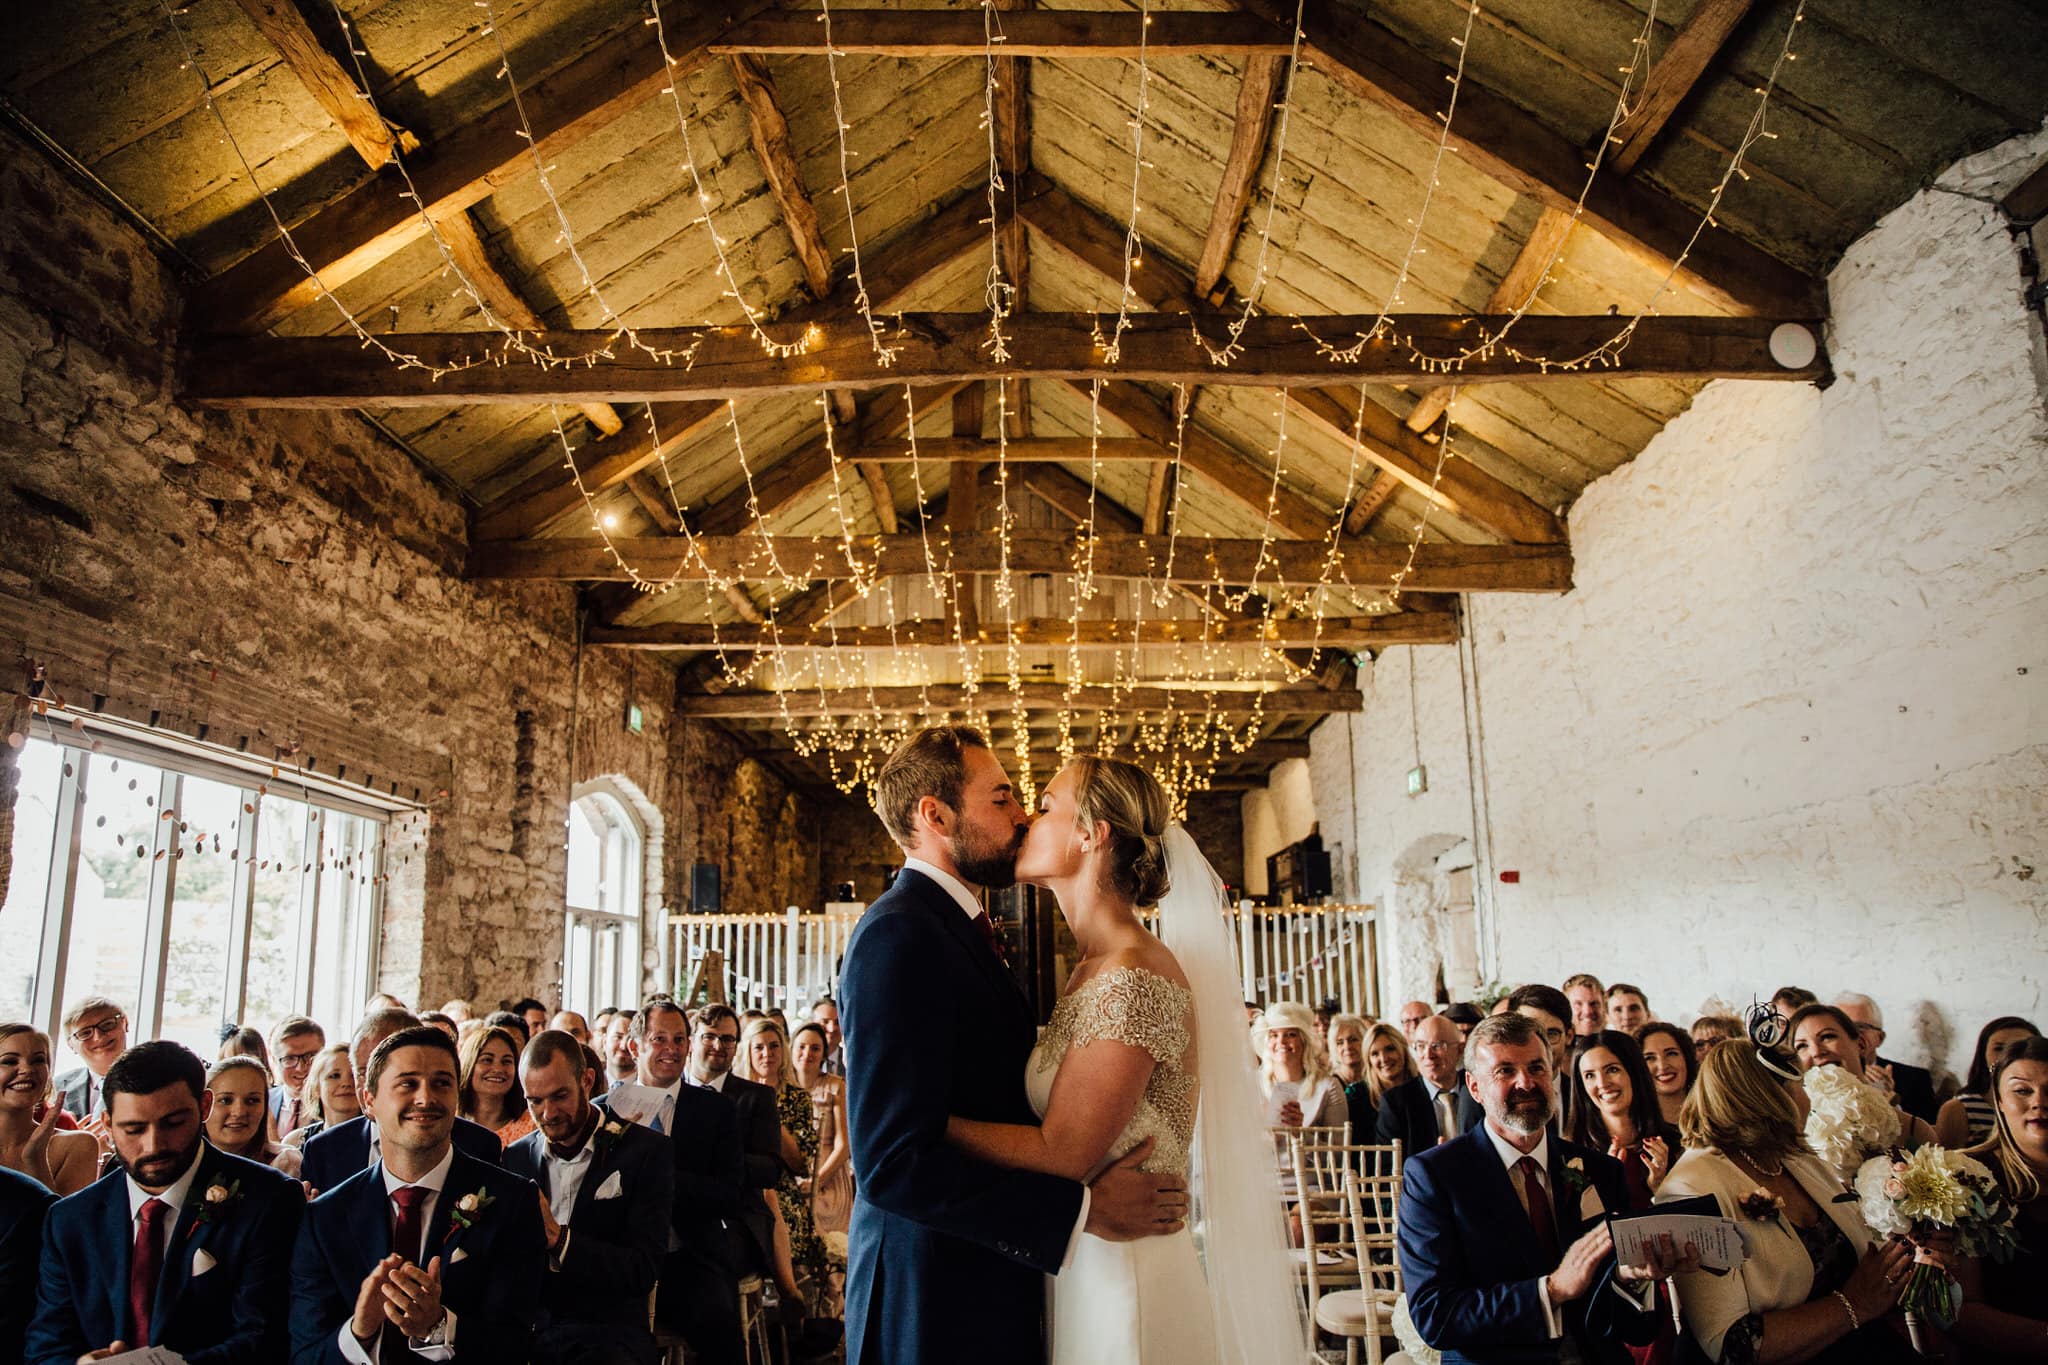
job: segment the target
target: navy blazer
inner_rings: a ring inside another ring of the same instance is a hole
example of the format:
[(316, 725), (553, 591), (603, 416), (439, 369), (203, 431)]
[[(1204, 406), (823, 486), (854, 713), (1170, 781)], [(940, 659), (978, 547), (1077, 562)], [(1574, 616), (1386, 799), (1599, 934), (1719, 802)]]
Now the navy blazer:
[[(454, 1346), (457, 1358), (499, 1365), (522, 1365), (528, 1358), (540, 1306), (547, 1251), (536, 1189), (531, 1183), (458, 1149), (423, 1239), (423, 1258), (441, 1257), (442, 1304), (458, 1317)], [(337, 1337), (352, 1316), (363, 1280), (391, 1249), (391, 1205), (380, 1161), (342, 1182), (309, 1205), (292, 1255), (290, 1285), (290, 1359), (297, 1365), (345, 1365)], [(458, 1228), (451, 1217), (458, 1199), (482, 1190), (491, 1200), (470, 1228)]]
[[(163, 1266), (152, 1308), (149, 1341), (137, 1341), (127, 1301), (135, 1234), (126, 1174), (118, 1168), (52, 1207), (45, 1225), (36, 1310), (23, 1357), (33, 1365), (73, 1365), (81, 1355), (121, 1339), (132, 1348), (161, 1344), (197, 1365), (271, 1365), (283, 1355), (286, 1341), (285, 1296), (292, 1244), (306, 1206), (298, 1183), (267, 1166), (223, 1153), (202, 1139), (197, 1172), (179, 1216), (166, 1238)], [(217, 1184), (237, 1191), (222, 1204), (205, 1205), (206, 1192)], [(202, 1250), (213, 1264), (196, 1274), (194, 1263)]]
[(963, 1360), (1043, 1364), (1044, 1275), (1058, 1272), (1079, 1216), (1084, 1188), (1073, 1180), (989, 1166), (946, 1141), (948, 1115), (1005, 1123), (1036, 1123), (1023, 1086), (1025, 1067), (1037, 1033), (1030, 1006), (979, 930), (942, 886), (908, 869), (864, 914), (846, 948), (840, 989), (856, 1197), (851, 1217), (846, 1312), (847, 1365), (946, 1365)]
[[(1558, 1342), (1549, 1336), (1537, 1286), (1557, 1265), (1545, 1258), (1503, 1162), (1483, 1126), (1452, 1141), (1433, 1146), (1406, 1161), (1398, 1218), (1397, 1251), (1413, 1320), (1423, 1340), (1442, 1351), (1444, 1365), (1550, 1365), (1558, 1359)], [(1608, 1213), (1628, 1210), (1629, 1198), (1621, 1165), (1609, 1156), (1553, 1138), (1549, 1142), (1548, 1171), (1560, 1250), (1566, 1249)], [(1658, 1334), (1660, 1314), (1640, 1310), (1612, 1290), (1614, 1264), (1611, 1254), (1590, 1293), (1560, 1307), (1564, 1326), (1588, 1362), (1627, 1365), (1627, 1344), (1646, 1345)], [(1598, 1209), (1586, 1209), (1586, 1185), (1598, 1194)]]
[[(670, 1143), (652, 1131), (601, 1112), (598, 1138), (572, 1208), (553, 1212), (569, 1236), (557, 1270), (545, 1276), (544, 1301), (550, 1322), (599, 1322), (622, 1332), (646, 1333), (648, 1297), (654, 1288), (667, 1245), (674, 1188), (674, 1163)], [(507, 1147), (503, 1169), (532, 1182), (544, 1193), (549, 1189), (544, 1164), (547, 1138), (537, 1130)], [(619, 1193), (600, 1199), (604, 1183), (617, 1175)]]
[(1903, 1063), (1894, 1062), (1880, 1056), (1875, 1059), (1876, 1064), (1891, 1068), (1894, 1087), (1894, 1098), (1899, 1108), (1932, 1124), (1937, 1116), (1940, 1102), (1937, 1098), (1931, 1074), (1927, 1069)]
[[(322, 1195), (373, 1164), (370, 1145), (371, 1121), (366, 1115), (324, 1128), (305, 1142), (302, 1152), (301, 1179)], [(457, 1117), (452, 1138), (457, 1149), (477, 1159), (497, 1165), (502, 1155), (502, 1145), (491, 1130), (464, 1118)]]
[(17, 1344), (24, 1341), (34, 1311), (44, 1225), (49, 1207), (55, 1202), (55, 1194), (36, 1180), (7, 1168), (0, 1168), (0, 1363), (20, 1360)]
[[(1436, 1146), (1438, 1141), (1437, 1118), (1431, 1090), (1426, 1079), (1418, 1075), (1382, 1095), (1377, 1114), (1374, 1140), (1383, 1144), (1402, 1141), (1405, 1155), (1413, 1156)], [(1471, 1094), (1466, 1082), (1466, 1074), (1461, 1068), (1454, 1079), (1457, 1125), (1459, 1134), (1471, 1132), (1484, 1121), (1484, 1110)]]
[[(673, 1197), (669, 1219), (679, 1245), (669, 1257), (690, 1273), (713, 1276), (736, 1283), (740, 1277), (733, 1260), (728, 1231), (737, 1228), (746, 1198), (760, 1204), (759, 1196), (746, 1193), (743, 1174), (743, 1158), (735, 1106), (716, 1093), (686, 1084), (679, 1085), (674, 1113), (667, 1138), (672, 1157)], [(607, 1096), (595, 1102), (610, 1114)]]
[[(720, 1092), (735, 1111), (742, 1152), (743, 1185), (749, 1190), (774, 1190), (785, 1169), (781, 1157), (781, 1124), (777, 1089), (728, 1074)], [(745, 1250), (747, 1258), (763, 1271), (772, 1264), (774, 1216), (763, 1199), (754, 1196), (741, 1201), (738, 1222), (752, 1242)]]

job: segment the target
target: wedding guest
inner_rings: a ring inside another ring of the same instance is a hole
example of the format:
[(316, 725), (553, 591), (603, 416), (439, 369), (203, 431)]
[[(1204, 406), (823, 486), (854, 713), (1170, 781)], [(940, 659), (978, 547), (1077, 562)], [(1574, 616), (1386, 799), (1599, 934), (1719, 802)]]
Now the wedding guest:
[(668, 1247), (676, 1165), (668, 1143), (643, 1127), (613, 1118), (591, 1102), (595, 1071), (585, 1064), (587, 1049), (568, 1031), (549, 1029), (530, 1042), (519, 1060), (521, 1088), (538, 1130), (506, 1147), (504, 1167), (537, 1186), (548, 1257), (543, 1293), (547, 1321), (534, 1338), (534, 1365), (653, 1365), (660, 1357), (648, 1323), (647, 1307)]
[(637, 1012), (630, 1008), (623, 1008), (614, 1012), (606, 1024), (598, 1051), (604, 1060), (607, 1079), (612, 1083), (634, 1080), (637, 1074), (635, 1021)]
[(22, 1353), (29, 1365), (71, 1365), (90, 1353), (162, 1347), (203, 1365), (271, 1365), (285, 1358), (287, 1272), (305, 1201), (297, 1183), (268, 1167), (221, 1152), (204, 1139), (204, 1124), (210, 1107), (202, 1061), (178, 1043), (142, 1042), (122, 1055), (101, 1078), (118, 1171), (51, 1207), (46, 1222), (37, 1284), (38, 1304)]
[[(739, 1020), (728, 1005), (710, 1004), (697, 1011), (692, 1020), (691, 1049), (684, 1071), (685, 1084), (718, 1092), (734, 1107), (740, 1134), (745, 1187), (750, 1190), (773, 1191), (785, 1169), (776, 1091), (731, 1074), (739, 1038)], [(774, 1249), (773, 1222), (767, 1203), (756, 1196), (743, 1199), (739, 1221), (747, 1239), (735, 1246), (735, 1262), (743, 1268), (771, 1269)]]
[[(792, 1040), (791, 1055), (797, 1085), (806, 1092), (812, 1105), (820, 1155), (811, 1179), (812, 1224), (822, 1240), (827, 1233), (848, 1231), (853, 1193), (843, 1078), (823, 1072), (828, 1049), (824, 1028), (815, 1023), (800, 1024)], [(827, 1244), (828, 1277), (844, 1272), (844, 1257), (834, 1255)], [(836, 1295), (828, 1295), (828, 1302), (836, 1304)], [(839, 1316), (828, 1307), (825, 1316)]]
[(1472, 1130), (1483, 1121), (1484, 1110), (1470, 1090), (1462, 1064), (1466, 1044), (1457, 1025), (1445, 1014), (1426, 1019), (1419, 1025), (1411, 1048), (1418, 1075), (1380, 1096), (1374, 1138), (1383, 1144), (1401, 1141), (1405, 1154), (1414, 1155)]
[(1585, 1102), (1575, 1107), (1570, 1139), (1582, 1146), (1604, 1151), (1622, 1164), (1634, 1210), (1647, 1208), (1682, 1146), (1677, 1128), (1665, 1121), (1639, 1045), (1628, 1034), (1605, 1029), (1585, 1041), (1576, 1056), (1576, 1080)]
[(2048, 1281), (2048, 1041), (2035, 1033), (2012, 1043), (1994, 1067), (1987, 1087), (1996, 1098), (1993, 1138), (1970, 1154), (1989, 1167), (2006, 1200), (2014, 1207), (2019, 1249), (2009, 1260), (1969, 1259), (1955, 1267), (1965, 1298), (1953, 1335), (1973, 1360), (1995, 1365), (2048, 1359), (2048, 1300), (2040, 1291)]
[[(1560, 1133), (1568, 1132), (1578, 1086), (1570, 1082), (1574, 1072), (1571, 1062), (1573, 1041), (1572, 1022), (1575, 1005), (1563, 992), (1543, 984), (1530, 984), (1518, 988), (1507, 997), (1511, 1011), (1534, 1021), (1550, 1050), (1550, 1063), (1553, 1080), (1557, 1128)], [(1596, 991), (1594, 996), (1604, 1018), (1604, 999)]]
[(1412, 1041), (1418, 1025), (1434, 1012), (1429, 1004), (1421, 1001), (1410, 1001), (1403, 1005), (1396, 1016), (1405, 1039)]
[(314, 1061), (327, 1047), (323, 1027), (305, 1015), (290, 1015), (271, 1031), (271, 1052), (275, 1064), (276, 1082), (269, 1091), (267, 1106), (273, 1134), (280, 1138), (299, 1129), (305, 1122), (303, 1095)]
[(1989, 1142), (1996, 1129), (1996, 1104), (1992, 1096), (1990, 1077), (2007, 1053), (2028, 1038), (2042, 1036), (2031, 1022), (2013, 1015), (1992, 1019), (1980, 1030), (1961, 1092), (1942, 1106), (1935, 1124), (1936, 1140), (1945, 1148), (1955, 1150)]
[(1817, 1003), (1818, 996), (1806, 988), (1795, 986), (1782, 986), (1775, 991), (1770, 1000), (1771, 1007), (1783, 1018), (1788, 1019), (1798, 1010), (1809, 1004)]
[(670, 1135), (691, 1042), (687, 1014), (672, 998), (657, 995), (645, 1002), (633, 1021), (636, 1067), (634, 1078), (638, 1084), (664, 1093), (653, 1112), (633, 1116), (659, 1134)]
[(377, 992), (368, 997), (362, 1011), (364, 1016), (386, 1011), (394, 1011), (408, 1014), (412, 1013), (410, 1006), (393, 995), (385, 992)]
[[(1365, 1043), (1368, 1102), (1363, 1112), (1350, 1109), (1348, 1086), (1346, 1092), (1347, 1110), (1357, 1133), (1368, 1131), (1375, 1122), (1378, 1107), (1388, 1092), (1416, 1078), (1418, 1072), (1409, 1041), (1394, 1026), (1382, 1023), (1371, 1026)], [(1421, 1037), (1431, 1021), (1441, 1016), (1433, 1016), (1418, 1026), (1417, 1036)]]
[(1632, 1285), (1669, 1267), (1654, 1263), (1646, 1269), (1617, 1266), (1603, 1210), (1625, 1206), (1624, 1175), (1611, 1157), (1552, 1138), (1546, 1126), (1553, 1108), (1551, 1046), (1533, 1019), (1513, 1013), (1485, 1020), (1473, 1030), (1470, 1087), (1485, 1109), (1485, 1120), (1473, 1132), (1421, 1151), (1406, 1162), (1398, 1219), (1397, 1253), (1411, 1317), (1423, 1340), (1441, 1352), (1443, 1365), (1549, 1365), (1571, 1354), (1590, 1365), (1619, 1365), (1626, 1345), (1648, 1343), (1659, 1328), (1654, 1301), (1636, 1298)]
[(593, 1038), (591, 1026), (580, 1013), (567, 1010), (557, 1011), (548, 1022), (548, 1028), (567, 1032), (581, 1044), (589, 1044)]
[(59, 1130), (59, 1119), (65, 1111), (60, 1103), (51, 1103), (49, 1038), (25, 1023), (0, 1024), (0, 1167), (23, 1173), (60, 1197), (81, 1190), (97, 1179), (101, 1153), (98, 1141), (90, 1133)]
[(275, 1165), (283, 1152), (290, 1152), (287, 1164), (277, 1168), (296, 1178), (300, 1152), (296, 1149), (285, 1149), (270, 1138), (267, 1107), (268, 1075), (254, 1057), (239, 1055), (217, 1060), (207, 1069), (205, 1087), (212, 1099), (204, 1124), (206, 1136), (215, 1148), (228, 1154), (265, 1165)]
[(1881, 1009), (1871, 997), (1860, 993), (1846, 992), (1836, 997), (1835, 1005), (1856, 1027), (1859, 1045), (1863, 1055), (1865, 1078), (1890, 1093), (1900, 1108), (1932, 1125), (1937, 1117), (1939, 1104), (1931, 1075), (1926, 1069), (1887, 1059), (1878, 1054), (1886, 1036)]
[(1607, 1028), (1633, 1036), (1636, 1030), (1653, 1018), (1641, 988), (1630, 984), (1617, 982), (1609, 986), (1606, 994)]
[(105, 1147), (103, 1080), (109, 1069), (128, 1047), (128, 1018), (117, 1002), (102, 996), (91, 996), (74, 1004), (63, 1016), (61, 1028), (74, 1053), (82, 1058), (84, 1065), (57, 1075), (55, 1085), (64, 1094), (63, 1107), (85, 1126), (94, 1130)]
[(1794, 1365), (1814, 1361), (1861, 1365), (1912, 1360), (1912, 1353), (1886, 1323), (1899, 1297), (1912, 1255), (1904, 1244), (1876, 1239), (1833, 1172), (1806, 1148), (1800, 1118), (1785, 1087), (1760, 1064), (1753, 1043), (1740, 1037), (1718, 1044), (1701, 1059), (1698, 1079), (1682, 1110), (1681, 1133), (1686, 1149), (1658, 1189), (1657, 1202), (1712, 1195), (1721, 1216), (1738, 1222), (1747, 1255), (1734, 1273), (1683, 1271), (1676, 1277), (1683, 1320), (1694, 1343), (1714, 1365)]
[(416, 1354), (481, 1362), (528, 1360), (546, 1273), (546, 1241), (534, 1185), (455, 1147), (460, 1066), (454, 1044), (434, 1026), (412, 1024), (378, 1041), (364, 1068), (361, 1092), (377, 1134), (379, 1158), (310, 1204), (291, 1260), (291, 1357), (302, 1365), (393, 1365)]
[[(1855, 1022), (1836, 1006), (1815, 1003), (1800, 1007), (1791, 1017), (1787, 1030), (1795, 1062), (1802, 1073), (1820, 1065), (1838, 1065), (1849, 1074), (1870, 1083)], [(1929, 1123), (1901, 1109), (1894, 1097), (1893, 1106), (1900, 1119), (1900, 1141), (1909, 1151), (1935, 1139)]]
[(528, 1037), (543, 1031), (547, 1027), (550, 1014), (545, 1005), (535, 998), (524, 997), (509, 1008), (511, 1012), (520, 1016), (523, 1026)]
[(534, 1121), (518, 1095), (517, 1062), (524, 1045), (509, 1028), (488, 1025), (468, 1038), (457, 1049), (461, 1062), (459, 1088), (462, 1116), (492, 1131), (502, 1145), (508, 1145), (534, 1132)]
[(1637, 1028), (1634, 1037), (1642, 1052), (1663, 1122), (1675, 1130), (1684, 1098), (1691, 1090), (1697, 1070), (1697, 1060), (1692, 1039), (1676, 1025), (1661, 1021), (1653, 1021)]
[(268, 1048), (261, 1032), (255, 1028), (244, 1026), (224, 1026), (220, 1044), (214, 1060), (221, 1060), (233, 1057), (246, 1057), (258, 1063), (265, 1075), (267, 1088), (273, 1074)]
[[(365, 1106), (355, 1118), (326, 1125), (320, 1133), (304, 1141), (300, 1177), (316, 1193), (332, 1190), (352, 1175), (378, 1162), (382, 1132)], [(350, 1058), (359, 1106), (368, 1094), (367, 1070), (377, 1048), (387, 1039), (406, 1029), (423, 1027), (414, 1016), (402, 1010), (382, 1009), (367, 1015), (358, 1026), (350, 1044)], [(453, 1125), (453, 1140), (457, 1147), (476, 1159), (492, 1163), (499, 1159), (502, 1145), (490, 1130), (458, 1116)]]
[(484, 1026), (504, 1029), (515, 1039), (521, 1048), (529, 1041), (532, 1031), (526, 1015), (515, 1011), (501, 1009), (488, 1014), (483, 1021)]
[(1444, 1017), (1450, 1019), (1460, 1031), (1461, 1039), (1468, 1040), (1472, 1029), (1485, 1017), (1476, 1005), (1470, 1002), (1455, 1002), (1440, 1012)]
[(593, 1082), (592, 1091), (593, 1097), (606, 1093), (610, 1087), (603, 1060), (590, 1044), (580, 1044), (588, 1066), (593, 1071)]
[(1690, 1034), (1696, 1055), (1701, 1058), (1714, 1046), (1731, 1038), (1742, 1036), (1743, 1030), (1741, 1023), (1730, 1015), (1702, 1015), (1691, 1024)]
[(0, 1343), (22, 1343), (34, 1312), (43, 1230), (49, 1208), (57, 1197), (43, 1184), (15, 1170), (0, 1168)]
[(348, 1047), (340, 1043), (322, 1050), (313, 1060), (300, 1098), (303, 1126), (286, 1135), (284, 1142), (302, 1148), (306, 1142), (327, 1128), (354, 1119), (361, 1114)]
[(1264, 1010), (1257, 1030), (1262, 1041), (1261, 1089), (1269, 1101), (1269, 1123), (1291, 1127), (1339, 1127), (1350, 1120), (1342, 1085), (1330, 1071), (1308, 1009), (1296, 1002), (1275, 1002)]
[(774, 1218), (771, 1266), (783, 1298), (786, 1325), (800, 1342), (799, 1354), (818, 1354), (831, 1330), (822, 1323), (812, 1324), (802, 1321), (806, 1298), (798, 1280), (799, 1267), (821, 1284), (827, 1269), (824, 1248), (810, 1214), (811, 1174), (819, 1154), (819, 1140), (808, 1091), (798, 1085), (790, 1063), (782, 1024), (771, 1015), (750, 1023), (743, 1032), (739, 1054), (746, 1073), (735, 1063), (734, 1075), (770, 1089), (776, 1094), (782, 1167), (774, 1191), (767, 1193)]
[(1366, 1064), (1366, 1035), (1372, 1028), (1358, 1015), (1340, 1013), (1332, 1016), (1326, 1035), (1333, 1073), (1342, 1084), (1347, 1110), (1357, 1132), (1372, 1120), (1375, 1104)]
[(461, 1025), (445, 1013), (438, 1011), (426, 1011), (419, 1016), (421, 1024), (437, 1027), (452, 1040), (458, 1042), (458, 1048), (463, 1035)]
[(1568, 977), (1561, 992), (1569, 1004), (1567, 1020), (1576, 1036), (1589, 1037), (1607, 1026), (1606, 1007), (1606, 992), (1597, 978), (1585, 972)]
[(437, 1012), (446, 1016), (458, 1026), (474, 1018), (473, 1009), (469, 1001), (458, 998), (446, 1002)]

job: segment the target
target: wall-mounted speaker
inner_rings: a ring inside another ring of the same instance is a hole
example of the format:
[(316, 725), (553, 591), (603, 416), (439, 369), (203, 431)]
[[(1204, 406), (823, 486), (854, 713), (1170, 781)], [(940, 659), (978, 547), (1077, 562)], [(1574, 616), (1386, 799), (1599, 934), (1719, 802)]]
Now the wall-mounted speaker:
[(719, 864), (697, 863), (692, 865), (690, 876), (690, 907), (693, 914), (716, 914), (721, 912), (721, 876)]

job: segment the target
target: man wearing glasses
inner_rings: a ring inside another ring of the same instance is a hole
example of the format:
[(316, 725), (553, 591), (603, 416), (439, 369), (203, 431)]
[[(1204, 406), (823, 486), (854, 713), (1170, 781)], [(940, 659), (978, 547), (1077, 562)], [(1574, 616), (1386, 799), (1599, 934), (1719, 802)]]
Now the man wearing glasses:
[(122, 1008), (110, 998), (94, 995), (74, 1004), (63, 1017), (62, 1030), (72, 1049), (86, 1064), (55, 1077), (54, 1085), (63, 1092), (63, 1108), (107, 1145), (103, 1083), (110, 1068), (128, 1047), (128, 1019)]
[(1382, 1098), (1376, 1118), (1376, 1140), (1381, 1143), (1403, 1142), (1405, 1154), (1415, 1155), (1480, 1126), (1485, 1112), (1471, 1094), (1461, 1068), (1465, 1040), (1457, 1024), (1444, 1015), (1432, 1015), (1419, 1023), (1411, 1047), (1419, 1075), (1390, 1089)]

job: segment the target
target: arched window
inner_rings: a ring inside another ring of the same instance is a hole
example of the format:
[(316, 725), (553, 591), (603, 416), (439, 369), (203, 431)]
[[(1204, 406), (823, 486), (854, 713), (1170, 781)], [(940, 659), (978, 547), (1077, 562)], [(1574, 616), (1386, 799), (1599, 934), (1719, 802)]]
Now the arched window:
[(563, 1007), (588, 1016), (600, 1008), (636, 1002), (640, 995), (645, 834), (637, 813), (609, 790), (592, 790), (574, 799), (570, 810), (563, 976)]

